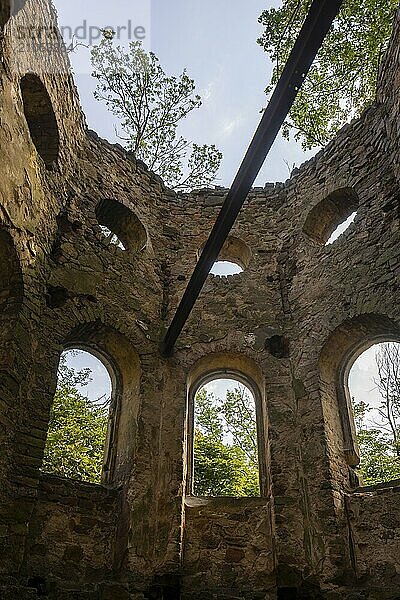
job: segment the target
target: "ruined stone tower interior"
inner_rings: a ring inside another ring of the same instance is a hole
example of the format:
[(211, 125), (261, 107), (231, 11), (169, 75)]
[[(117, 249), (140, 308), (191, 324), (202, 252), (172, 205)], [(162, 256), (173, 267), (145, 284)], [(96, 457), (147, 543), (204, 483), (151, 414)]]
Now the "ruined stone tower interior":
[[(358, 458), (345, 372), (360, 353), (378, 340), (400, 340), (399, 265), (400, 24), (396, 16), (390, 45), (381, 66), (375, 102), (287, 181), (252, 190), (221, 255), (240, 264), (244, 271), (229, 278), (210, 277), (170, 358), (160, 356), (160, 341), (170, 323), (227, 191), (217, 188), (187, 195), (171, 192), (156, 175), (119, 146), (110, 144), (87, 129), (65, 53), (37, 53), (27, 42), (16, 69), (13, 63), (12, 28), (33, 21), (50, 26), (58, 40), (55, 12), (47, 0), (27, 0), (10, 19), (10, 2), (1, 0), (0, 27), (0, 599), (34, 600), (40, 597), (61, 600), (270, 600), (298, 598), (368, 600), (400, 598), (400, 481), (369, 487), (360, 486), (355, 468)], [(229, 371), (254, 389), (258, 410), (259, 454), (262, 494), (257, 498), (193, 498), (190, 493), (190, 418), (193, 392), (205, 377)], [(103, 485), (85, 484), (40, 472), (61, 352), (72, 346), (89, 350), (111, 364), (114, 387)], [(336, 225), (356, 210), (356, 220), (334, 245), (324, 245)], [(126, 249), (104, 244), (101, 225), (117, 233)]]

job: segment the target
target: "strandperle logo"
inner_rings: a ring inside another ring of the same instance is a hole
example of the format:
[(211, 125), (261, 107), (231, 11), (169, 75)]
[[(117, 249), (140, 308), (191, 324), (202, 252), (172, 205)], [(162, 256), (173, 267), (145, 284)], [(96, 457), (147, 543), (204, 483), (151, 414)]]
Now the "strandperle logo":
[(63, 58), (65, 47), (70, 57), (75, 74), (92, 74), (91, 58), (91, 49), (100, 43), (103, 38), (113, 40), (118, 45), (125, 47), (134, 42), (141, 42), (147, 49), (150, 45), (151, 13), (151, 0), (117, 0), (113, 6), (106, 0), (86, 0), (83, 5), (80, 0), (10, 0), (11, 18), (8, 23), (7, 36), (12, 49), (11, 68), (20, 74), (30, 70), (42, 73), (50, 73), (69, 72), (69, 66)]
[[(72, 24), (68, 23), (58, 22), (58, 28), (64, 42), (68, 48), (76, 45), (90, 47), (99, 42), (104, 34), (108, 32), (112, 32), (112, 36), (115, 40), (127, 42), (134, 41), (144, 41), (147, 37), (147, 27), (140, 17), (138, 12), (139, 19), (136, 21), (130, 18), (120, 24), (118, 23), (106, 23), (103, 25), (94, 22), (89, 18), (83, 18), (78, 24), (73, 17)], [(54, 29), (51, 24), (39, 24), (20, 19), (16, 19), (16, 23), (15, 31), (19, 40), (31, 41), (42, 44), (47, 43), (51, 40), (53, 45), (55, 40)], [(25, 5), (27, 0), (10, 0), (10, 16), (15, 18)], [(132, 15), (132, 10), (136, 12), (131, 2), (126, 8)], [(146, 22), (146, 1), (141, 6)], [(87, 5), (85, 9), (93, 12), (94, 9)], [(50, 1), (48, 0), (49, 7), (51, 7)], [(147, 12), (151, 9), (148, 7)], [(121, 8), (123, 8), (123, 2)]]
[[(62, 38), (67, 47), (71, 47), (75, 44), (91, 47), (104, 36), (112, 38), (116, 40), (141, 41), (146, 40), (146, 28), (141, 25), (136, 25), (129, 19), (125, 25), (120, 25), (116, 27), (107, 26), (103, 27), (92, 25), (85, 19), (80, 25), (73, 27), (69, 25), (60, 25), (59, 30)], [(16, 28), (17, 39), (33, 41), (41, 45), (47, 45), (50, 40), (55, 41), (54, 28), (50, 26), (38, 25), (18, 25)]]
[(142, 25), (135, 24), (129, 19), (125, 25), (119, 25), (115, 27), (109, 26), (100, 27), (95, 25), (91, 25), (85, 18), (80, 26), (73, 27), (66, 25), (61, 25), (59, 29), (65, 42), (76, 40), (82, 43), (86, 43), (91, 47), (95, 42), (99, 41), (104, 34), (119, 40), (126, 39), (130, 41), (142, 41), (146, 39), (146, 28)]

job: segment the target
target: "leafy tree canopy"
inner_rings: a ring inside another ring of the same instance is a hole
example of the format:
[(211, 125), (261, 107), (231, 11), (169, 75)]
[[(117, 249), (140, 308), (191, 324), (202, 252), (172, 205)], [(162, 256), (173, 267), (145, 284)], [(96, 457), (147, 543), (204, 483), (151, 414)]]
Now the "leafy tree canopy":
[[(316, 59), (293, 107), (283, 129), (284, 136), (288, 139), (291, 130), (295, 131), (295, 139), (302, 139), (302, 144), (305, 149), (326, 144), (342, 126), (352, 118), (359, 115), (374, 98), (380, 62), (389, 40), (394, 15), (399, 0), (345, 0), (341, 10)], [(258, 42), (268, 54), (274, 65), (272, 80), (266, 91), (269, 96), (277, 82), (313, 0), (283, 0), (279, 8), (269, 8), (262, 13), (259, 20), (264, 27), (264, 31)]]
[(78, 391), (90, 382), (90, 369), (84, 369), (80, 371), (69, 368), (66, 363), (65, 357), (62, 357), (59, 368), (57, 389), (51, 411), (49, 428), (42, 470), (64, 477), (100, 484), (103, 464), (104, 450), (108, 420), (108, 410), (107, 403), (100, 398), (100, 402), (92, 402)]
[(224, 399), (216, 398), (203, 387), (196, 396), (195, 404), (194, 467), (194, 493), (199, 496), (260, 496), (257, 444), (256, 416), (254, 402), (243, 385), (228, 391)]
[(139, 42), (131, 42), (128, 51), (119, 46), (115, 46), (112, 36), (106, 36), (92, 51), (93, 76), (98, 80), (95, 98), (104, 102), (111, 112), (120, 122), (122, 130), (121, 139), (125, 142), (128, 149), (147, 164), (149, 168), (161, 176), (168, 186), (176, 190), (186, 191), (206, 187), (215, 182), (216, 176), (223, 156), (214, 145), (200, 145), (190, 142), (178, 133), (178, 127), (181, 121), (202, 104), (201, 97), (195, 93), (195, 84), (185, 71), (179, 76), (167, 76), (154, 52), (146, 53)]
[(360, 454), (360, 463), (359, 468), (362, 479), (364, 485), (372, 485), (383, 482), (387, 482), (400, 477), (400, 461), (397, 455), (393, 440), (387, 433), (378, 427), (370, 427), (366, 422), (366, 414), (372, 410), (365, 402), (354, 403), (354, 409), (357, 428), (357, 438)]
[(373, 410), (367, 402), (363, 401), (355, 402), (353, 397), (353, 409), (357, 433), (357, 438), (360, 454), (360, 463), (359, 467), (362, 478), (364, 484), (369, 485), (400, 478), (400, 343), (389, 342), (380, 344), (375, 354), (378, 376), (374, 381), (380, 396), (380, 404), (375, 410), (381, 421), (377, 423), (367, 421), (367, 415)]

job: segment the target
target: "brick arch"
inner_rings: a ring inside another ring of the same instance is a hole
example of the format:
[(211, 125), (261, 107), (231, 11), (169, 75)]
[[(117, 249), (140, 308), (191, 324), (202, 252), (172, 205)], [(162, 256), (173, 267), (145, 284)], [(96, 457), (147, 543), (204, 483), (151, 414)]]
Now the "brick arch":
[(347, 381), (350, 370), (357, 358), (373, 344), (386, 341), (400, 341), (400, 324), (395, 321), (388, 316), (374, 313), (368, 313), (346, 320), (331, 333), (322, 349), (319, 359), (319, 365), (320, 387), (323, 404), (328, 405), (332, 408), (336, 407), (339, 415), (343, 437), (343, 451), (347, 462), (350, 467), (355, 467), (359, 462), (359, 454), (356, 439), (356, 433), (352, 410), (350, 393), (348, 389)]
[(188, 377), (188, 387), (192, 387), (201, 378), (208, 373), (215, 372), (222, 372), (227, 369), (230, 371), (240, 373), (247, 379), (254, 382), (263, 394), (264, 384), (264, 376), (258, 364), (251, 358), (244, 354), (237, 352), (222, 351), (209, 354), (204, 356), (193, 365)]
[(192, 449), (194, 432), (194, 402), (197, 391), (204, 385), (214, 380), (226, 378), (235, 380), (245, 385), (252, 394), (255, 402), (256, 410), (258, 445), (260, 488), (262, 496), (268, 496), (270, 489), (270, 479), (269, 466), (267, 462), (269, 454), (268, 431), (265, 384), (263, 373), (255, 361), (244, 354), (233, 352), (216, 352), (202, 357), (192, 368), (187, 379), (187, 396), (186, 419), (185, 425), (187, 442), (187, 493), (191, 494), (193, 463)]
[[(228, 236), (222, 249), (218, 257), (217, 262), (224, 261), (232, 262), (240, 267), (244, 270), (249, 266), (252, 258), (252, 254), (248, 245), (242, 240), (236, 236)], [(197, 258), (199, 258), (204, 248), (206, 242), (204, 242), (197, 252)]]
[(112, 327), (104, 325), (101, 321), (95, 321), (76, 326), (65, 338), (62, 350), (77, 349), (89, 352), (101, 361), (109, 373), (113, 387), (108, 432), (104, 458), (103, 481), (108, 484), (117, 485), (123, 483), (130, 473), (132, 457), (135, 452), (135, 445), (137, 441), (137, 422), (139, 414), (139, 394), (141, 374), (141, 368), (139, 356), (132, 344), (124, 335)]

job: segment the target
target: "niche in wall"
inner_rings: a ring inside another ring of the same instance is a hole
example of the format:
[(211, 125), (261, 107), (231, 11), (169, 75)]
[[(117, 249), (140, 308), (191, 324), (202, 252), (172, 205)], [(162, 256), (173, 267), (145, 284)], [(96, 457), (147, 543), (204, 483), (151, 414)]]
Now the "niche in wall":
[(23, 103), (24, 113), (32, 141), (39, 155), (44, 162), (48, 169), (58, 160), (59, 152), (59, 133), (55, 115), (49, 95), (43, 83), (36, 75), (29, 73), (21, 79), (20, 86)]

